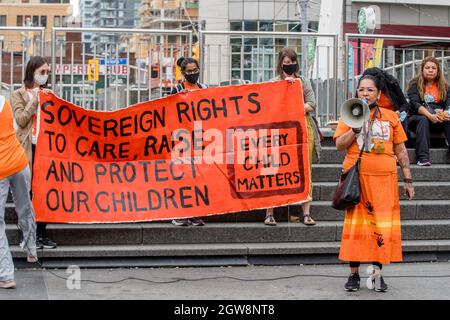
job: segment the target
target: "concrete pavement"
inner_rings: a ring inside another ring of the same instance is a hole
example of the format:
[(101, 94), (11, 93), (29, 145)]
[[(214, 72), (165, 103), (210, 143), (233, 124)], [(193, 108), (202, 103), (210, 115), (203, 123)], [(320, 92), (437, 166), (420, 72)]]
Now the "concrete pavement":
[[(363, 277), (360, 292), (348, 293), (342, 289), (350, 271), (346, 265), (271, 266), (183, 268), (83, 269), (79, 270), (82, 281), (77, 283), (78, 270), (73, 268), (70, 272), (62, 269), (57, 270), (21, 269), (16, 271), (17, 288), (12, 290), (0, 290), (0, 300), (20, 299), (47, 300), (61, 299), (66, 300), (88, 299), (86, 300), (113, 299), (201, 300), (207, 299), (218, 300), (236, 299), (241, 300), (277, 300), (281, 299), (292, 300), (332, 300), (336, 299), (351, 300), (383, 300), (387, 299), (450, 300), (450, 262), (440, 263), (406, 263), (386, 265), (382, 271), (390, 290), (385, 293), (378, 293), (368, 290), (365, 286), (365, 270), (367, 265), (362, 265), (360, 273)], [(153, 283), (136, 280), (127, 280), (116, 283), (108, 283), (122, 280), (129, 277), (139, 278), (157, 282), (173, 282), (171, 283)], [(196, 281), (176, 281), (179, 279), (204, 279)], [(284, 279), (263, 281), (263, 279), (272, 279), (284, 276)], [(245, 281), (229, 278), (229, 277), (251, 280)], [(72, 278), (67, 281), (61, 278)]]

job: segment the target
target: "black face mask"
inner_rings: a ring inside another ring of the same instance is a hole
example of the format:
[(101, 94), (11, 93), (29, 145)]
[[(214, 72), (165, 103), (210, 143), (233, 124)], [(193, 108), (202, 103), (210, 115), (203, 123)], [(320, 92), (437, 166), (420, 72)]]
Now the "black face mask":
[(369, 108), (372, 109), (376, 107), (378, 107), (378, 102), (376, 101), (371, 104), (369, 104)]
[(198, 71), (197, 73), (191, 74), (186, 74), (184, 75), (186, 80), (190, 83), (192, 84), (196, 84), (199, 78), (200, 73)]
[(290, 75), (294, 74), (297, 68), (297, 63), (292, 63), (294, 64), (283, 64), (282, 67), (283, 71), (288, 75)]

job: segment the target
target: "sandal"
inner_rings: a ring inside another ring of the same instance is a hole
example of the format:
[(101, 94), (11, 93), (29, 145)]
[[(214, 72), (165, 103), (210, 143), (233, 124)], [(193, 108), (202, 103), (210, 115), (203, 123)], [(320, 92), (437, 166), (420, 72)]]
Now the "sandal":
[(303, 215), (303, 224), (308, 225), (314, 225), (317, 223), (311, 218), (310, 214), (305, 214), (307, 215)]
[(276, 222), (273, 216), (274, 215), (267, 215), (264, 221), (264, 224), (270, 226), (276, 226)]

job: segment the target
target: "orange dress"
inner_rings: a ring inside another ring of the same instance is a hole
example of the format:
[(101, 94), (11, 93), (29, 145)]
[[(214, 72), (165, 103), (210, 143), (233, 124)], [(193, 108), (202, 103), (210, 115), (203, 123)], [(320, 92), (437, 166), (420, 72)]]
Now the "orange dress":
[[(386, 109), (381, 109), (381, 118), (377, 117), (374, 121), (372, 129), (373, 138), (372, 142), (382, 141), (385, 150), (381, 153), (377, 153), (372, 149), (370, 153), (363, 152), (361, 160), (360, 174), (361, 200), (359, 204), (352, 208), (346, 210), (340, 250), (339, 259), (345, 261), (378, 262), (384, 264), (402, 260), (400, 213), (396, 158), (394, 154), (394, 144), (399, 144), (408, 140), (396, 113)], [(360, 151), (356, 139), (348, 149), (343, 164), (343, 169), (346, 170), (355, 164)], [(351, 129), (340, 119), (334, 136), (334, 140)]]

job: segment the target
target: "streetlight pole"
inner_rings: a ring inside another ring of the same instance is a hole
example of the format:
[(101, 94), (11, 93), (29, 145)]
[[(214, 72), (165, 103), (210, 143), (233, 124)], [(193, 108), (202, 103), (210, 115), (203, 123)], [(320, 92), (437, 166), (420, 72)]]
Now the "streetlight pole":
[[(297, 0), (297, 5), (298, 15), (300, 15), (301, 31), (302, 32), (308, 32), (308, 22), (309, 24), (308, 15), (308, 8), (309, 0)], [(301, 40), (301, 64), (302, 76), (307, 76), (307, 42), (305, 38), (304, 38), (302, 39)]]

